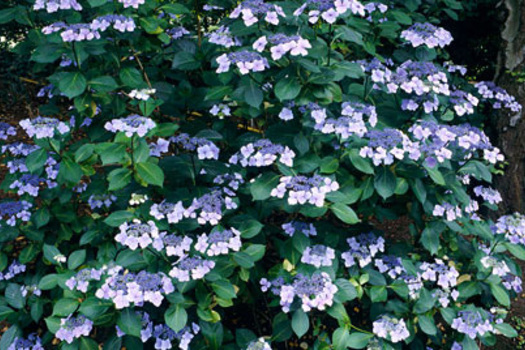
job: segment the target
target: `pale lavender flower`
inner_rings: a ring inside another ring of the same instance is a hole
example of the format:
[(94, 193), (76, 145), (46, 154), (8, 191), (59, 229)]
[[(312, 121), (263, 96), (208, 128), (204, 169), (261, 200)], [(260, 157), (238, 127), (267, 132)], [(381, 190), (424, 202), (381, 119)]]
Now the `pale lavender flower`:
[(17, 261), (13, 261), (7, 269), (1, 272), (0, 273), (0, 281), (5, 281), (10, 280), (16, 276), (25, 272), (26, 270), (26, 265), (22, 264)]
[(93, 322), (82, 315), (75, 317), (71, 315), (66, 318), (61, 319), (60, 328), (55, 335), (60, 341), (65, 341), (70, 345), (74, 340), (83, 336), (88, 337), (93, 327)]
[(364, 233), (356, 237), (352, 237), (346, 240), (350, 248), (351, 249), (341, 255), (344, 261), (345, 267), (349, 268), (357, 264), (362, 268), (370, 264), (375, 256), (380, 252), (384, 252), (385, 248), (385, 241), (382, 237), (378, 237), (372, 233), (364, 234)]
[(379, 271), (379, 272), (388, 274), (392, 279), (395, 279), (402, 274), (407, 272), (403, 266), (401, 258), (393, 256), (385, 256), (381, 258), (375, 259), (375, 264)]
[(23, 201), (14, 201), (4, 202), (0, 203), (0, 218), (5, 221), (7, 225), (14, 227), (18, 224), (19, 225), (23, 222), (28, 222), (31, 217), (31, 212), (28, 210), (31, 209), (33, 205), (27, 201), (21, 200)]
[(183, 206), (182, 200), (176, 203), (171, 203), (164, 201), (158, 204), (153, 204), (150, 209), (150, 213), (154, 218), (158, 220), (167, 219), (168, 223), (177, 223), (183, 219), (186, 210)]
[(435, 263), (431, 263), (425, 262), (420, 265), (418, 270), (422, 271), (421, 278), (425, 281), (429, 281), (436, 282), (438, 286), (446, 290), (456, 286), (457, 284), (457, 278), (459, 277), (459, 273), (454, 266), (447, 267), (441, 259), (435, 259)]
[(291, 149), (286, 146), (272, 143), (271, 140), (263, 139), (252, 143), (250, 143), (241, 147), (240, 151), (230, 157), (229, 163), (234, 164), (240, 163), (241, 166), (245, 167), (249, 166), (262, 167), (271, 165), (278, 161), (287, 166), (292, 167), (295, 154)]
[(270, 345), (263, 337), (259, 338), (250, 342), (246, 348), (246, 350), (272, 350), (271, 346)]
[(336, 181), (329, 178), (318, 175), (311, 177), (301, 176), (285, 176), (280, 179), (280, 184), (270, 192), (272, 197), (283, 198), (288, 193), (288, 204), (293, 205), (309, 203), (318, 207), (323, 207), (325, 198), (328, 193), (339, 190), (339, 185)]
[(215, 266), (215, 262), (210, 260), (203, 259), (202, 257), (196, 256), (194, 257), (185, 257), (176, 263), (174, 265), (172, 269), (169, 273), (170, 276), (176, 279), (180, 282), (187, 282), (191, 280), (196, 280), (201, 279), (212, 270)]
[(122, 3), (124, 8), (128, 8), (131, 7), (135, 9), (138, 9), (140, 5), (141, 5), (145, 4), (145, 0), (118, 0), (119, 3)]
[(49, 13), (54, 13), (60, 10), (69, 10), (82, 11), (82, 6), (75, 0), (36, 0), (33, 6), (33, 10), (40, 10), (45, 9)]
[(335, 259), (335, 252), (332, 248), (322, 245), (315, 245), (311, 247), (306, 247), (301, 258), (301, 262), (307, 264), (315, 266), (316, 268), (320, 268), (322, 266), (332, 266), (333, 262), (333, 259)]
[(7, 123), (3, 122), (0, 122), (0, 139), (3, 140), (7, 140), (9, 136), (14, 136), (17, 134), (16, 129), (16, 128)]
[(102, 274), (102, 270), (91, 268), (86, 268), (79, 271), (73, 276), (68, 279), (64, 284), (71, 290), (77, 290), (83, 293), (87, 293), (88, 287), (89, 289), (90, 282), (95, 281), (100, 281)]
[(88, 203), (90, 206), (92, 210), (103, 208), (109, 209), (113, 202), (114, 203), (117, 199), (117, 197), (112, 194), (95, 194), (90, 196)]
[(479, 93), (483, 99), (487, 100), (492, 103), (493, 108), (497, 109), (506, 108), (513, 112), (519, 112), (522, 110), (522, 106), (516, 101), (515, 97), (510, 95), (507, 91), (497, 86), (492, 82), (483, 81), (485, 82), (480, 82), (475, 85)]
[(373, 333), (377, 336), (381, 338), (389, 340), (394, 343), (400, 342), (408, 338), (410, 334), (404, 320), (391, 317), (385, 315), (373, 322)]
[(401, 38), (405, 39), (411, 43), (413, 47), (418, 47), (422, 45), (425, 45), (430, 48), (440, 47), (442, 48), (450, 44), (453, 40), (452, 36), (449, 32), (442, 28), (433, 25), (429, 23), (415, 23), (409, 28), (401, 33)]
[(35, 333), (31, 333), (27, 338), (23, 338), (17, 337), (13, 340), (11, 344), (7, 349), (8, 350), (44, 350), (44, 346), (43, 348), (40, 337)]
[(495, 189), (487, 187), (479, 186), (478, 186), (474, 188), (474, 192), (477, 196), (481, 197), (487, 202), (494, 205), (499, 203), (503, 200), (500, 193)]
[(240, 232), (234, 228), (229, 229), (216, 230), (207, 235), (203, 234), (199, 237), (195, 247), (196, 250), (210, 257), (227, 254), (231, 251), (239, 251), (242, 245)]
[(458, 311), (458, 317), (453, 320), (451, 327), (461, 333), (465, 334), (472, 339), (476, 339), (478, 335), (483, 336), (487, 333), (492, 333), (494, 329), (491, 323), (488, 318), (484, 318), (479, 311), (464, 310), (466, 311)]
[(151, 273), (144, 271), (137, 273), (126, 273), (121, 269), (115, 269), (105, 280), (104, 284), (97, 290), (95, 294), (97, 298), (111, 300), (115, 304), (115, 308), (120, 309), (128, 307), (132, 305), (141, 306), (146, 302), (150, 302), (158, 308), (164, 299), (164, 295), (171, 294), (175, 289), (170, 278), (162, 273)]
[(135, 114), (136, 115), (131, 115), (125, 118), (117, 119), (113, 119), (112, 121), (108, 121), (105, 125), (105, 129), (111, 132), (115, 133), (120, 132), (124, 132), (127, 137), (131, 137), (136, 134), (140, 137), (144, 137), (148, 132), (156, 127), (156, 123), (149, 118), (140, 116)]
[(212, 43), (224, 47), (228, 48), (236, 46), (242, 46), (242, 42), (239, 38), (232, 35), (230, 31), (229, 27), (224, 26), (220, 26), (219, 28), (212, 32), (205, 34), (211, 44)]
[(268, 23), (275, 25), (279, 25), (279, 17), (286, 17), (285, 13), (281, 7), (277, 5), (265, 3), (265, 0), (244, 0), (233, 10), (229, 16), (231, 18), (236, 19), (241, 16), (244, 23), (247, 27), (251, 26), (256, 23), (264, 16), (264, 20)]
[(171, 137), (169, 140), (174, 143), (178, 144), (182, 149), (189, 151), (197, 151), (198, 159), (203, 160), (209, 159), (218, 160), (220, 150), (213, 142), (201, 137), (190, 137), (187, 133), (182, 133), (177, 136)]
[(269, 68), (269, 64), (266, 58), (265, 58), (258, 53), (244, 50), (246, 51), (233, 52), (226, 54), (226, 53), (218, 57), (216, 60), (219, 65), (218, 69), (215, 72), (220, 73), (228, 72), (232, 64), (238, 68), (242, 76), (251, 72), (261, 72), (268, 68)]
[(286, 223), (281, 226), (285, 233), (291, 237), (293, 237), (295, 233), (301, 233), (305, 235), (307, 237), (311, 236), (315, 236), (317, 235), (317, 231), (314, 225), (310, 223), (311, 224), (305, 223), (307, 222), (297, 221), (296, 220)]
[(45, 138), (49, 138), (53, 137), (56, 133), (61, 134), (67, 134), (70, 130), (69, 126), (55, 118), (51, 118), (39, 116), (33, 119), (25, 119), (21, 120), (19, 124), (30, 137), (35, 137), (38, 139)]
[(157, 251), (161, 251), (165, 250), (167, 256), (174, 256), (183, 257), (187, 255), (191, 248), (191, 244), (193, 243), (193, 239), (187, 236), (177, 236), (173, 234), (168, 234), (165, 232), (161, 232), (157, 238), (155, 238), (152, 245)]
[(140, 246), (141, 249), (145, 249), (154, 242), (152, 240), (159, 237), (159, 231), (154, 222), (149, 220), (147, 223), (143, 223), (139, 220), (135, 219), (132, 223), (127, 223), (127, 222), (119, 226), (120, 232), (115, 236), (115, 240), (123, 245), (128, 247), (132, 250), (136, 250)]

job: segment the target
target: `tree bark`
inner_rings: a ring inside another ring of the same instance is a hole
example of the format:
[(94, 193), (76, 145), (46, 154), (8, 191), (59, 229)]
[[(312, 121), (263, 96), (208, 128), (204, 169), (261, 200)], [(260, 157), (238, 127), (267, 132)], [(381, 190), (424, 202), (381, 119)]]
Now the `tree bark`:
[[(505, 175), (496, 177), (496, 187), (502, 194), (503, 202), (500, 208), (501, 213), (508, 214), (514, 212), (525, 213), (525, 131), (524, 110), (518, 113), (502, 110), (496, 118), (491, 121), (491, 125), (495, 132), (495, 143), (505, 155), (508, 163), (505, 169)], [(499, 4), (504, 6), (505, 21), (501, 33), (502, 43), (498, 58), (498, 65), (495, 78), (496, 84), (507, 90), (510, 94), (514, 96), (521, 105), (525, 107), (525, 84), (519, 82), (515, 74), (520, 72), (525, 74), (525, 0), (504, 0)]]

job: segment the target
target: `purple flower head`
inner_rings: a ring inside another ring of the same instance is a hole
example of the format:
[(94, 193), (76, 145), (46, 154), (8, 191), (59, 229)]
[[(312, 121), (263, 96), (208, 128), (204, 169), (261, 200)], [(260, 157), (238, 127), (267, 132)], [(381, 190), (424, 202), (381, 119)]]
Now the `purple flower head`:
[(172, 293), (175, 289), (170, 278), (162, 273), (151, 273), (144, 271), (137, 273), (126, 273), (121, 270), (115, 269), (105, 280), (104, 284), (95, 292), (96, 298), (112, 300), (116, 308), (120, 309), (128, 307), (132, 304), (137, 306), (141, 306), (146, 302), (150, 302), (158, 308), (164, 299), (164, 295)]
[(192, 280), (196, 280), (201, 279), (212, 270), (215, 266), (215, 261), (207, 260), (198, 256), (193, 257), (185, 257), (175, 264), (172, 269), (169, 273), (170, 276), (176, 279), (180, 282), (186, 282)]
[(277, 5), (265, 3), (265, 0), (245, 0), (233, 10), (229, 17), (235, 19), (242, 17), (244, 24), (248, 27), (256, 23), (264, 16), (264, 20), (268, 23), (275, 25), (279, 25), (279, 17), (286, 17), (285, 13), (281, 7)]
[(269, 64), (266, 58), (265, 58), (256, 52), (245, 51), (234, 52), (226, 54), (226, 53), (218, 57), (216, 60), (219, 66), (215, 72), (220, 73), (228, 72), (232, 64), (238, 68), (242, 76), (251, 72), (261, 72), (268, 68), (269, 68)]
[(31, 212), (28, 210), (32, 208), (32, 204), (26, 201), (22, 200), (23, 201), (14, 201), (4, 202), (0, 203), (0, 218), (5, 221), (7, 225), (11, 226), (15, 226), (23, 222), (28, 222), (31, 217)]
[(10, 280), (16, 276), (26, 271), (26, 265), (22, 264), (17, 261), (13, 261), (7, 269), (7, 270), (0, 272), (0, 281), (5, 281)]
[(341, 255), (344, 261), (345, 267), (350, 268), (358, 263), (361, 268), (365, 267), (371, 263), (373, 258), (380, 252), (384, 252), (385, 248), (385, 241), (382, 237), (378, 237), (372, 233), (364, 234), (347, 239), (350, 250)]
[(10, 189), (17, 189), (17, 194), (19, 195), (28, 194), (33, 197), (37, 197), (39, 192), (41, 183), (47, 183), (46, 179), (40, 177), (34, 174), (23, 174), (20, 178), (16, 180), (10, 185)]
[(410, 334), (404, 320), (393, 318), (385, 315), (373, 322), (373, 332), (377, 337), (389, 340), (394, 343), (397, 343), (406, 339), (410, 336)]
[(313, 224), (300, 221), (294, 221), (296, 220), (286, 223), (281, 226), (285, 233), (291, 237), (293, 237), (294, 234), (298, 232), (303, 234), (308, 237), (311, 236), (315, 236), (317, 235), (317, 231), (314, 225)]
[(98, 30), (94, 30), (91, 28), (91, 24), (85, 23), (71, 24), (67, 24), (63, 22), (57, 22), (43, 28), (42, 33), (47, 35), (58, 32), (62, 32), (59, 34), (64, 42), (76, 42), (89, 41), (101, 38), (100, 34)]
[(159, 251), (165, 250), (167, 256), (174, 256), (183, 257), (187, 255), (191, 248), (191, 244), (193, 243), (193, 239), (187, 236), (177, 236), (173, 234), (168, 234), (165, 232), (161, 232), (158, 237), (154, 239), (153, 244), (153, 248)]
[(421, 276), (422, 280), (427, 281), (436, 282), (438, 286), (446, 290), (456, 286), (457, 284), (457, 279), (459, 276), (459, 272), (452, 266), (449, 267), (445, 265), (443, 261), (439, 259), (435, 259), (435, 263), (431, 263), (425, 262), (420, 265), (419, 269), (421, 272)]
[(60, 134), (64, 134), (69, 132), (70, 130), (69, 126), (55, 118), (51, 118), (38, 116), (37, 118), (31, 119), (27, 119), (21, 120), (19, 124), (30, 137), (36, 137), (37, 139), (46, 138), (50, 138), (54, 136), (57, 131)]
[(71, 315), (66, 318), (61, 319), (60, 329), (56, 332), (55, 336), (60, 340), (65, 341), (70, 345), (74, 340), (83, 336), (89, 336), (93, 326), (93, 322), (82, 315), (75, 317)]
[(140, 116), (135, 114), (136, 115), (131, 115), (125, 118), (115, 119), (105, 124), (105, 129), (111, 132), (115, 133), (120, 132), (124, 132), (127, 137), (131, 137), (136, 134), (140, 137), (144, 137), (148, 132), (156, 127), (156, 123), (149, 118)]
[(262, 167), (271, 165), (278, 161), (287, 166), (292, 167), (295, 154), (291, 149), (286, 146), (275, 144), (265, 138), (254, 143), (250, 143), (241, 147), (240, 151), (236, 153), (230, 158), (229, 163), (234, 164), (239, 164), (244, 167), (251, 166), (258, 167)]
[(311, 247), (306, 247), (301, 258), (301, 262), (307, 264), (312, 265), (318, 268), (322, 266), (332, 266), (333, 260), (335, 257), (335, 252), (332, 248), (322, 245), (315, 245)]
[(222, 218), (224, 210), (235, 209), (237, 208), (237, 204), (233, 201), (231, 189), (227, 188), (223, 189), (219, 188), (214, 188), (211, 192), (193, 200), (191, 205), (184, 211), (184, 217), (193, 219), (197, 218), (198, 223), (202, 225), (209, 223), (214, 226), (217, 225)]
[(385, 256), (381, 258), (375, 259), (375, 264), (379, 271), (379, 272), (388, 274), (392, 279), (396, 279), (397, 277), (406, 272), (405, 268), (403, 267), (401, 258), (393, 256)]
[(170, 138), (170, 142), (178, 144), (182, 149), (193, 152), (197, 150), (198, 159), (203, 160), (209, 159), (218, 160), (219, 156), (219, 148), (212, 142), (204, 138), (198, 137), (191, 137), (185, 133)]
[(472, 339), (476, 339), (477, 335), (482, 336), (486, 333), (490, 333), (494, 331), (494, 329), (488, 317), (484, 317), (480, 311), (468, 310), (458, 311), (458, 317), (453, 320), (451, 327), (461, 333), (465, 334)]
[(119, 227), (120, 231), (115, 237), (115, 240), (123, 245), (128, 247), (132, 250), (136, 250), (140, 246), (141, 250), (146, 248), (153, 243), (153, 239), (159, 238), (159, 233), (158, 229), (153, 221), (148, 221), (147, 223), (143, 223), (140, 221), (135, 219), (132, 223), (124, 223)]
[(476, 196), (484, 198), (483, 199), (483, 200), (489, 203), (494, 205), (499, 203), (503, 200), (500, 193), (495, 189), (487, 187), (479, 186), (478, 186), (474, 188), (474, 192)]
[(136, 25), (133, 18), (120, 15), (116, 15), (112, 14), (98, 17), (93, 20), (90, 25), (91, 29), (95, 31), (104, 32), (111, 26), (116, 30), (123, 33), (128, 32), (132, 32), (136, 29)]
[(88, 203), (90, 206), (92, 210), (103, 208), (109, 209), (112, 203), (116, 201), (117, 197), (112, 194), (95, 194), (90, 196)]
[(375, 107), (371, 105), (366, 105), (361, 103), (345, 102), (342, 106), (341, 116), (337, 118), (327, 118), (325, 113), (318, 114), (312, 113), (316, 123), (315, 128), (317, 130), (324, 134), (334, 134), (339, 136), (343, 139), (348, 139), (351, 135), (356, 135), (360, 137), (364, 136), (368, 130), (366, 123), (373, 127), (377, 124), (377, 115)]
[(5, 154), (9, 154), (16, 157), (17, 156), (27, 156), (31, 153), (39, 149), (40, 149), (40, 147), (36, 145), (32, 145), (19, 142), (14, 143), (2, 146), (2, 153)]
[(44, 347), (42, 346), (40, 337), (35, 333), (32, 334), (31, 334), (26, 338), (22, 338), (18, 337), (14, 339), (10, 346), (6, 349), (9, 350), (44, 350)]
[(82, 6), (75, 0), (36, 0), (33, 9), (36, 11), (44, 9), (49, 13), (54, 13), (60, 10), (69, 10), (82, 11)]
[(228, 48), (236, 46), (242, 46), (242, 41), (238, 38), (232, 35), (230, 31), (229, 27), (224, 26), (220, 26), (219, 28), (212, 32), (205, 34), (211, 44), (212, 43), (224, 47)]
[(137, 9), (140, 7), (138, 6), (145, 4), (145, 0), (118, 0), (119, 3), (123, 4), (123, 7), (126, 8), (133, 7), (131, 8)]
[(308, 9), (308, 19), (311, 24), (314, 24), (321, 18), (328, 23), (331, 24), (335, 23), (340, 16), (345, 15), (349, 10), (353, 15), (357, 14), (363, 17), (366, 15), (365, 6), (357, 0), (308, 0), (292, 14), (297, 17), (301, 15)]
[(259, 338), (250, 342), (246, 348), (246, 350), (272, 350), (271, 346), (270, 345), (263, 337)]
[(158, 220), (167, 219), (169, 223), (177, 223), (184, 218), (185, 209), (181, 201), (174, 203), (164, 201), (158, 204), (153, 204), (150, 209), (150, 213), (154, 218)]
[(3, 140), (7, 140), (9, 136), (15, 136), (17, 132), (16, 133), (16, 128), (7, 123), (3, 122), (0, 122), (0, 139)]
[(425, 45), (430, 48), (440, 47), (442, 48), (450, 44), (453, 40), (452, 36), (449, 32), (442, 28), (433, 25), (429, 23), (415, 23), (409, 28), (401, 33), (401, 37), (411, 43), (413, 47), (418, 47), (422, 45)]
[(240, 232), (234, 228), (231, 229), (215, 230), (208, 235), (202, 234), (195, 245), (196, 250), (210, 257), (227, 254), (231, 251), (239, 251), (242, 245)]
[(515, 97), (510, 95), (507, 91), (497, 86), (492, 82), (483, 81), (485, 82), (480, 82), (475, 85), (479, 93), (483, 99), (491, 103), (494, 109), (499, 109), (504, 108), (508, 109), (513, 112), (517, 113), (522, 110), (522, 106), (516, 101)]
[(288, 192), (288, 204), (293, 205), (309, 203), (318, 207), (323, 207), (326, 194), (335, 191), (339, 190), (339, 184), (335, 181), (327, 177), (323, 177), (319, 175), (315, 175), (310, 177), (300, 175), (298, 176), (285, 176), (280, 179), (280, 184), (270, 192), (272, 197), (283, 198)]
[(87, 292), (89, 285), (90, 281), (100, 281), (102, 274), (102, 270), (99, 270), (91, 268), (86, 268), (77, 272), (75, 276), (70, 277), (64, 284), (71, 290), (77, 290), (83, 293)]
[(316, 273), (310, 276), (300, 274), (294, 275), (292, 283), (286, 284), (283, 280), (279, 278), (271, 282), (264, 279), (261, 282), (264, 291), (271, 290), (272, 294), (280, 296), (280, 302), (283, 312), (289, 312), (292, 304), (296, 298), (301, 301), (301, 307), (303, 311), (307, 312), (313, 309), (323, 310), (332, 305), (334, 296), (338, 289), (336, 285), (332, 283), (330, 276), (326, 272)]
[(519, 213), (515, 213), (513, 214), (500, 217), (492, 229), (494, 233), (500, 235), (504, 235), (509, 242), (513, 244), (518, 244), (525, 245), (525, 216)]

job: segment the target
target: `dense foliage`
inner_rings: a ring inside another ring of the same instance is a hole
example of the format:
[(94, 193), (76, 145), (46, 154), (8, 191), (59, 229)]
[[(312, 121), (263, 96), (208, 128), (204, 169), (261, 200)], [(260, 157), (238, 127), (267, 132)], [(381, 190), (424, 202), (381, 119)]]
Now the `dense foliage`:
[(504, 321), (514, 296), (522, 291), (521, 271), (512, 258), (525, 259), (525, 217), (515, 213), (492, 221), (488, 218), (502, 198), (490, 185), (494, 175), (501, 173), (505, 159), (481, 129), (486, 118), (522, 110), (513, 98), (490, 82), (469, 83), (464, 77), (467, 68), (449, 63), (446, 48), (454, 39), (436, 20), (444, 14), (454, 19), (462, 6), (454, 0), (360, 2), (356, 0), (314, 0), (271, 3), (260, 0), (231, 1), (93, 0), (26, 0), (0, 12), (0, 22), (26, 25), (25, 39), (13, 51), (30, 57), (32, 73), (49, 84), (39, 92), (41, 117), (0, 125), (5, 178), (1, 185), (8, 199), (1, 201), (0, 316), (10, 326), (0, 340), (0, 349), (142, 349), (281, 349), (299, 345), (312, 349), (478, 349), (480, 344), (495, 345), (499, 333), (510, 338), (517, 333)]

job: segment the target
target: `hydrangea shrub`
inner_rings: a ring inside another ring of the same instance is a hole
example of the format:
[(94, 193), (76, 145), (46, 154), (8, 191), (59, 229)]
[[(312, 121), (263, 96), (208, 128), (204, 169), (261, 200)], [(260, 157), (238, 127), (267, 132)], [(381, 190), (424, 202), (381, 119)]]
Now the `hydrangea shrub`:
[(6, 194), (0, 205), (0, 318), (9, 326), (0, 339), (0, 349), (286, 349), (298, 344), (307, 349), (479, 349), (479, 345), (495, 346), (499, 335), (513, 337), (517, 332), (505, 321), (513, 298), (522, 291), (521, 272), (514, 259), (525, 259), (525, 215), (511, 213), (493, 220), (501, 196), (490, 184), (503, 170), (505, 159), (483, 130), (483, 122), (499, 113), (516, 113), (522, 110), (514, 98), (490, 82), (468, 82), (464, 77), (468, 69), (449, 62), (446, 50), (453, 38), (437, 21), (442, 12), (454, 18), (462, 5), (455, 1), (397, 1), (319, 0), (268, 2), (261, 0), (228, 1), (108, 0), (28, 0), (0, 12), (0, 22), (15, 20), (27, 26), (27, 37), (14, 48), (19, 55), (30, 55), (34, 74), (46, 83), (39, 93), (40, 116), (15, 123), (0, 123), (2, 162), (7, 170), (0, 187)]

